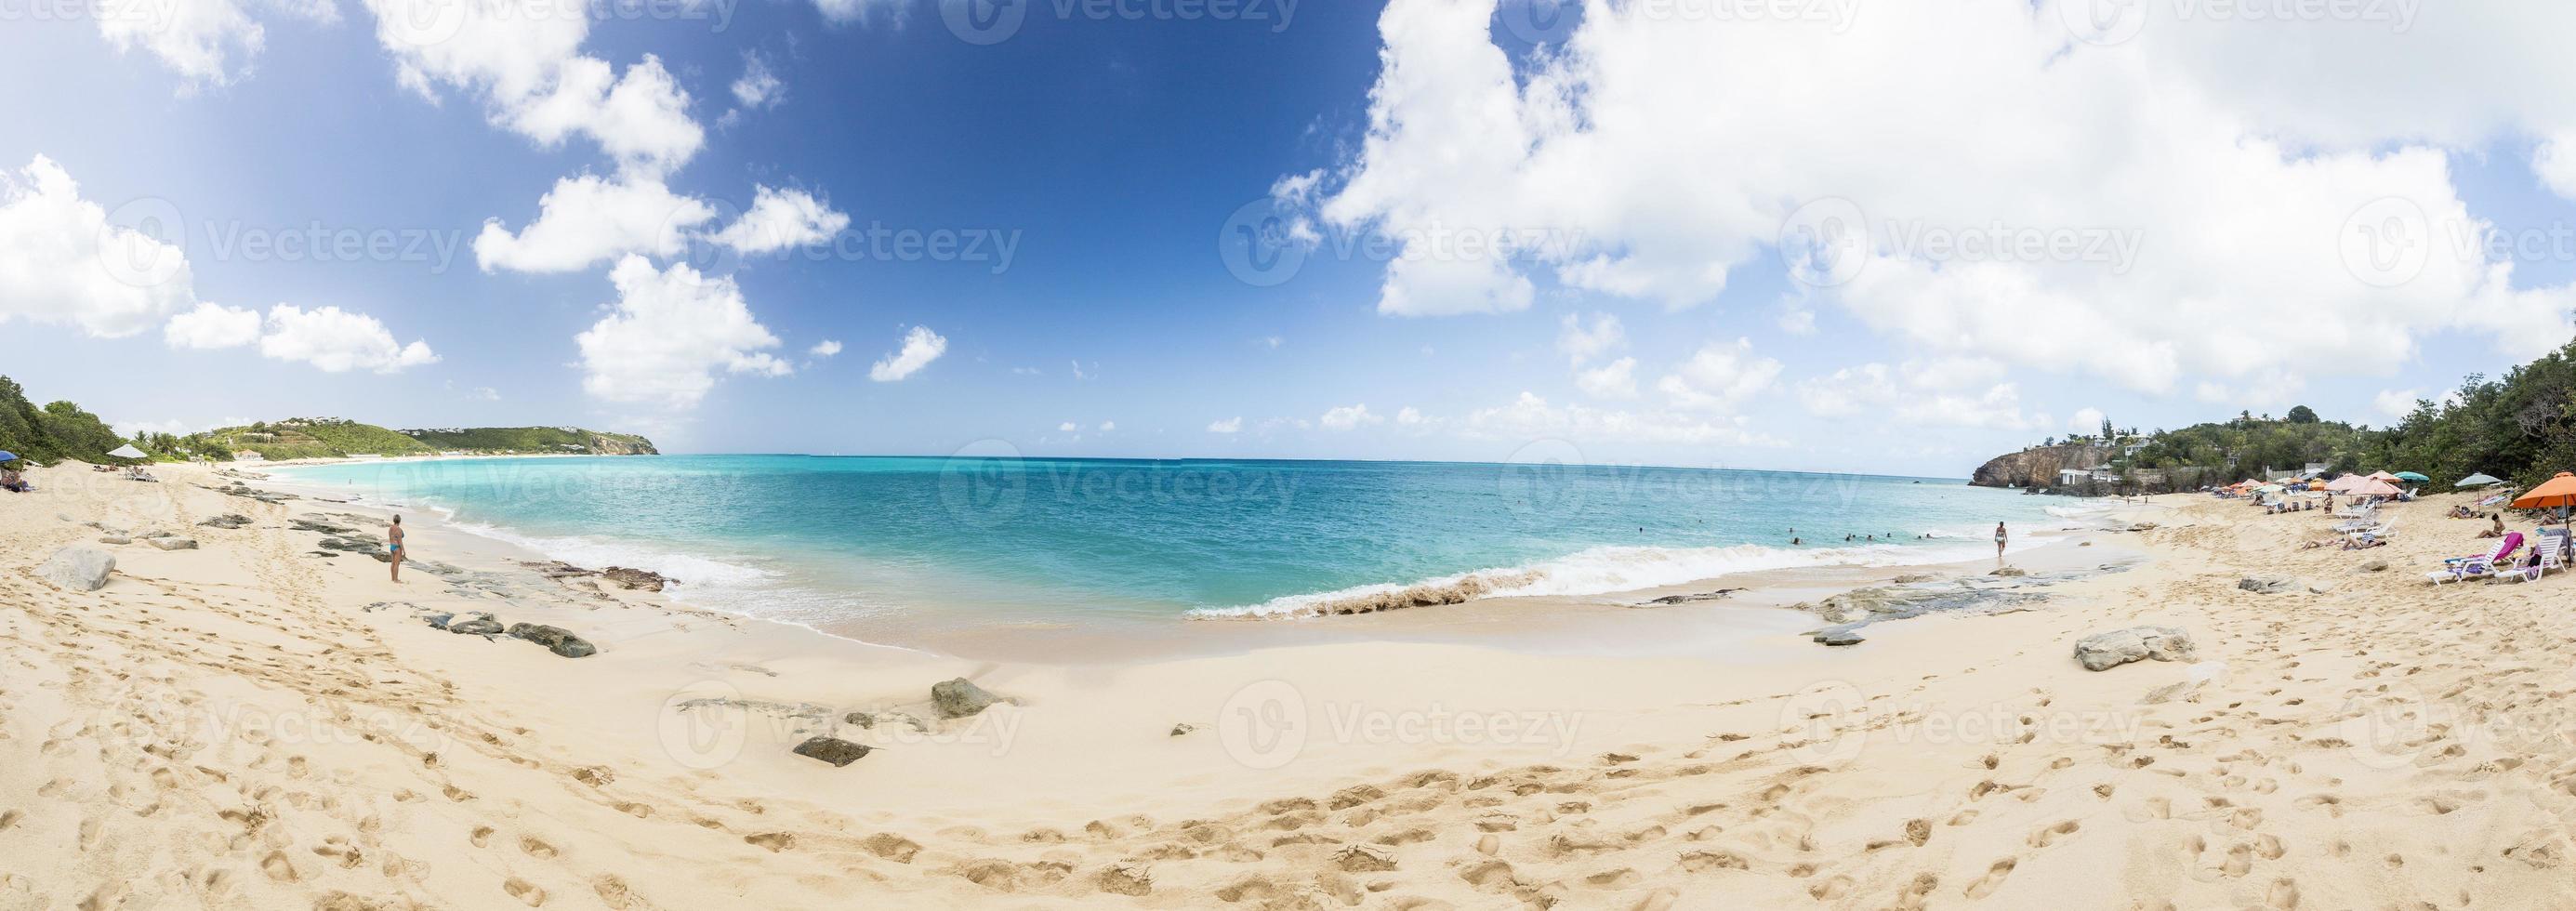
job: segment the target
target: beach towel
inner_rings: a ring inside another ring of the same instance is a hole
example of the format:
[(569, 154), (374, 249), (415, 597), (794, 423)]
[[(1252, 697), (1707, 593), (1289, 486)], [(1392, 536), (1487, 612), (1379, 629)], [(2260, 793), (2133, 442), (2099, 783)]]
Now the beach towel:
[(2490, 558), (2491, 562), (2502, 563), (2517, 551), (2525, 539), (2524, 534), (2517, 531), (2506, 533), (2497, 549)]

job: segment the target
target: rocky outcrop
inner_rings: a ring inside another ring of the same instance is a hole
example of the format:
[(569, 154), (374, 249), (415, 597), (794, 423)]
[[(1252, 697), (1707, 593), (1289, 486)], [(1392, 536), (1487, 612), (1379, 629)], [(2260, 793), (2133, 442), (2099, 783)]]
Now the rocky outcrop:
[(2064, 469), (2086, 469), (2104, 464), (2117, 454), (2109, 447), (2070, 444), (2037, 447), (1998, 457), (1987, 462), (1975, 471), (1970, 482), (1973, 486), (2009, 488), (2056, 487), (2059, 472)]
[(595, 646), (566, 630), (553, 626), (524, 623), (511, 625), (507, 631), (509, 636), (543, 645), (556, 654), (568, 658), (585, 657), (596, 653)]
[(865, 745), (829, 737), (817, 736), (804, 741), (794, 748), (792, 752), (838, 767), (844, 767), (868, 755), (874, 749)]
[(231, 530), (236, 530), (252, 524), (252, 520), (248, 517), (236, 514), (226, 514), (198, 523), (200, 526)]
[(2074, 646), (2074, 656), (2086, 669), (2097, 672), (2135, 661), (2151, 659), (2161, 661), (2190, 661), (2196, 659), (2195, 647), (2187, 633), (2172, 627), (2141, 626), (2087, 636)]
[(77, 547), (60, 550), (37, 569), (37, 575), (45, 581), (59, 587), (78, 592), (92, 592), (103, 588), (116, 565), (115, 559), (104, 551)]
[(602, 578), (627, 590), (662, 592), (667, 584), (676, 584), (677, 580), (670, 579), (648, 570), (612, 566), (600, 573)]
[(932, 703), (942, 719), (953, 719), (973, 716), (995, 704), (1009, 701), (963, 678), (957, 678), (932, 686)]

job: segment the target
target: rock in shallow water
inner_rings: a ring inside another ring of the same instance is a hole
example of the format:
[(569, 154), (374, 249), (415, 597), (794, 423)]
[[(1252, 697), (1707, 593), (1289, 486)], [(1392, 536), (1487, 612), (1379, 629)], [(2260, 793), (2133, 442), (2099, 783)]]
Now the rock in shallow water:
[(807, 740), (792, 749), (794, 753), (828, 763), (836, 767), (844, 767), (868, 755), (874, 749), (869, 746), (829, 737), (818, 736)]
[(2096, 634), (2080, 640), (2074, 647), (2074, 656), (2086, 669), (2097, 672), (2131, 662), (2148, 659), (2163, 661), (2190, 661), (2196, 658), (2195, 648), (2187, 632), (2171, 627), (2141, 626), (2133, 628)]
[(51, 584), (74, 591), (91, 592), (103, 588), (116, 565), (114, 558), (105, 552), (91, 548), (67, 548), (59, 551), (38, 568), (38, 576)]

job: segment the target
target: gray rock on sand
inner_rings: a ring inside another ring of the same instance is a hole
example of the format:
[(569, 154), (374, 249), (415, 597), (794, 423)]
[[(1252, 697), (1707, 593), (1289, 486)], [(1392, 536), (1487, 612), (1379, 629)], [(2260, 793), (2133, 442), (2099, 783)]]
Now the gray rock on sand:
[(804, 741), (794, 748), (792, 752), (839, 767), (844, 767), (864, 757), (873, 751), (872, 747), (830, 737), (818, 736)]
[(2249, 576), (2240, 580), (2238, 588), (2245, 591), (2262, 594), (2294, 593), (2302, 590), (2322, 591), (2285, 576)]
[(115, 559), (105, 552), (92, 548), (75, 547), (60, 550), (39, 567), (37, 573), (40, 578), (56, 586), (74, 591), (91, 592), (103, 588), (116, 565)]
[(107, 535), (98, 539), (98, 543), (110, 545), (128, 545), (133, 543), (130, 537), (118, 535)]
[(1851, 646), (1860, 644), (1866, 640), (1852, 626), (1840, 626), (1817, 632), (1812, 638), (1817, 643), (1829, 646)]
[(568, 631), (557, 627), (525, 623), (518, 623), (509, 627), (507, 632), (509, 636), (543, 645), (556, 654), (568, 658), (585, 657), (596, 653), (596, 647)]
[(602, 578), (627, 590), (636, 590), (659, 592), (663, 591), (666, 585), (677, 581), (647, 570), (619, 567), (610, 567), (599, 574)]
[(2161, 661), (2192, 661), (2197, 657), (2194, 645), (2186, 631), (2171, 627), (2141, 626), (2087, 636), (2074, 645), (2074, 656), (2086, 669), (2097, 672), (2135, 661), (2150, 659)]
[(941, 719), (953, 719), (973, 716), (995, 704), (1011, 701), (992, 693), (961, 677), (932, 686), (932, 701)]
[(2013, 566), (2004, 566), (1992, 571), (1987, 575), (1998, 577), (2025, 577), (2029, 575), (2029, 571)]
[(1927, 573), (1910, 573), (1897, 576), (1890, 581), (1894, 584), (1912, 584), (1936, 581), (1938, 576)]
[(192, 539), (173, 537), (154, 537), (143, 542), (162, 551), (195, 550), (199, 548), (198, 542)]
[(236, 530), (252, 524), (252, 520), (248, 517), (236, 514), (226, 514), (198, 523), (201, 527), (210, 527), (231, 530)]
[(908, 713), (891, 711), (874, 713), (853, 711), (844, 716), (844, 722), (865, 729), (874, 729), (879, 723), (891, 726), (899, 724), (908, 726), (919, 732), (926, 733), (931, 730), (927, 723)]
[(480, 635), (489, 636), (504, 634), (507, 628), (490, 614), (477, 612), (460, 619), (451, 617), (442, 622), (433, 619), (431, 625), (449, 632), (462, 635)]

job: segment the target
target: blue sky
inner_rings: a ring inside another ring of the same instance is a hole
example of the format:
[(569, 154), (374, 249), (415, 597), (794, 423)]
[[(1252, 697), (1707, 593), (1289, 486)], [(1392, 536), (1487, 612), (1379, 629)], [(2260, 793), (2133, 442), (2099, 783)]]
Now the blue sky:
[[(756, 0), (691, 7), (591, 7), (546, 47), (480, 53), (471, 27), (426, 52), (388, 37), (384, 15), (452, 0), (209, 0), (218, 13), (129, 23), (17, 13), (0, 37), (0, 164), (11, 176), (0, 238), (34, 277), (0, 278), (0, 367), (42, 398), (70, 397), (120, 423), (197, 430), (233, 419), (335, 414), (395, 426), (566, 424), (647, 431), (673, 450), (944, 454), (972, 446), (1066, 455), (1515, 459), (1533, 452), (1599, 461), (1946, 474), (2106, 412), (2122, 425), (2167, 426), (2302, 403), (2357, 422), (2564, 341), (2573, 241), (2495, 255), (2440, 246), (2445, 224), (2548, 240), (2568, 221), (2552, 140), (2576, 121), (2540, 104), (2393, 104), (2366, 91), (2385, 52), (2506, 34), (2486, 11), (2390, 23), (2145, 23), (2136, 36), (2068, 36), (2048, 4), (1997, 3), (1936, 23), (1899, 9), (1820, 6), (1837, 21), (1635, 21), (1595, 6), (1534, 30), (1524, 0), (1255, 5), (1265, 18), (1171, 19), (1172, 5), (1039, 3), (998, 43), (965, 41), (933, 0)], [(81, 284), (42, 239), (100, 234), (66, 199), (29, 190), (41, 155), (114, 227), (148, 230), (187, 263), (184, 287)], [(571, 218), (539, 244), (540, 198), (580, 178), (706, 209), (677, 248), (602, 240), (614, 217)], [(2316, 258), (2390, 198), (2437, 249), (2392, 284)], [(717, 239), (764, 187), (844, 225), (784, 253), (741, 253)], [(1872, 228), (1862, 267), (1819, 279), (1780, 250), (1808, 214), (1847, 205)], [(1992, 260), (1914, 246), (1923, 235), (1991, 228), (2105, 249), (2135, 238), (2134, 262), (2060, 256)], [(1220, 253), (1247, 204), (1291, 239), (1294, 274), (1239, 277)], [(615, 96), (569, 112), (535, 104), (589, 64), (676, 106), (639, 118), (619, 115)], [(2313, 41), (2317, 85), (2273, 99), (2235, 78), (2287, 40)], [(2557, 54), (2512, 45), (2422, 64), (2473, 79), (2543, 79)], [(1562, 249), (1521, 256), (1452, 255), (1427, 236), (1542, 236)], [(258, 247), (318, 229), (327, 237), (385, 238), (382, 251), (313, 258)], [(2061, 106), (2169, 86), (2137, 124)], [(958, 239), (960, 255), (905, 261), (880, 256), (872, 236)], [(919, 326), (941, 342), (914, 370), (880, 371)], [(1416, 269), (1341, 244), (1373, 233), (1427, 259)], [(755, 63), (776, 86), (757, 104), (735, 92)], [(521, 246), (519, 265), (476, 248), (494, 229)], [(90, 315), (134, 295), (147, 314), (109, 324)], [(670, 292), (675, 262), (722, 293)], [(1954, 77), (1967, 54), (2002, 62)], [(1931, 84), (1891, 92), (1889, 71)], [(2322, 313), (2345, 329), (2298, 331)], [(565, 265), (564, 248), (608, 252)]]

